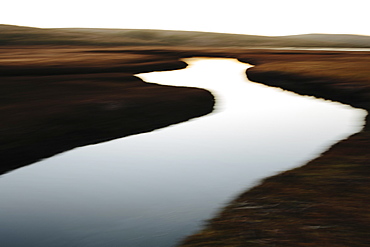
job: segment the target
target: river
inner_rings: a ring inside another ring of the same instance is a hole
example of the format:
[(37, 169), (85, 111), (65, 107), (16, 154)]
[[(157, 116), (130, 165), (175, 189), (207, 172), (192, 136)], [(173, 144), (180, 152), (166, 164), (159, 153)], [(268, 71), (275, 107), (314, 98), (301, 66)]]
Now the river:
[(138, 75), (146, 81), (170, 85), (193, 86), (209, 89), (216, 97), (215, 111), (209, 115), (148, 133), (140, 134), (95, 145), (78, 148), (3, 175), (0, 179), (0, 246), (14, 247), (33, 246), (43, 247), (74, 246), (87, 246), (164, 247), (173, 246), (184, 237), (200, 229), (206, 219), (210, 218), (231, 199), (257, 183), (261, 179), (301, 165), (317, 156), (335, 142), (361, 130), (364, 121), (365, 111), (337, 103), (298, 95), (278, 89), (251, 82), (246, 79), (245, 71), (248, 66), (233, 59), (207, 59), (194, 58), (185, 60), (191, 65), (183, 70), (147, 73)]

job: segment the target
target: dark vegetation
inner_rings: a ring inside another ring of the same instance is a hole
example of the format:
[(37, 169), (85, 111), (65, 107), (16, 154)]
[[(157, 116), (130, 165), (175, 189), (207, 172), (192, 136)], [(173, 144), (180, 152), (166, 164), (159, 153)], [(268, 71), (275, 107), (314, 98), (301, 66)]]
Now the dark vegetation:
[(132, 74), (136, 73), (157, 70), (177, 69), (186, 67), (185, 63), (172, 58), (129, 53), (125, 55), (101, 54), (93, 54), (77, 48), (55, 48), (51, 49), (41, 48), (14, 48), (2, 47), (0, 58), (0, 84), (1, 88), (0, 101), (1, 128), (0, 141), (0, 169), (1, 173), (32, 163), (40, 159), (80, 146), (96, 143), (130, 135), (149, 131), (183, 121), (206, 114), (212, 111), (214, 102), (213, 96), (207, 91), (202, 89), (174, 87), (146, 83)]
[[(248, 49), (252, 43), (256, 46), (267, 45), (266, 40), (279, 41), (282, 46), (317, 44), (330, 44), (336, 47), (369, 47), (368, 37), (320, 35), (306, 35), (276, 38), (172, 31), (76, 29), (37, 29), (2, 25), (0, 29), (0, 93), (0, 128), (0, 172), (5, 172), (72, 148), (148, 131), (209, 113), (213, 107), (213, 96), (203, 89), (164, 86), (146, 83), (135, 77), (135, 73), (159, 70), (179, 69), (186, 66), (179, 58), (199, 56), (208, 57), (231, 57), (256, 65), (247, 71), (247, 76), (254, 81), (304, 94), (335, 100), (368, 110), (370, 106), (370, 52), (356, 52)], [(184, 240), (180, 246), (369, 246), (370, 212), (370, 173), (369, 164), (370, 136), (369, 129), (366, 125), (364, 130), (337, 144), (318, 158), (303, 166), (266, 179), (259, 185), (240, 195), (205, 225), (204, 230)], [(218, 39), (211, 35), (223, 36), (226, 40)]]
[[(180, 246), (318, 246), (334, 246), (338, 247), (359, 246), (369, 246), (370, 210), (368, 206), (370, 202), (370, 134), (367, 120), (363, 131), (336, 144), (320, 156), (303, 166), (266, 179), (257, 186), (239, 196), (207, 223), (204, 230), (186, 239)], [(257, 64), (246, 72), (251, 80), (303, 94), (335, 100), (370, 111), (370, 53), (362, 52), (311, 52), (273, 51), (261, 50), (239, 56), (241, 61)]]

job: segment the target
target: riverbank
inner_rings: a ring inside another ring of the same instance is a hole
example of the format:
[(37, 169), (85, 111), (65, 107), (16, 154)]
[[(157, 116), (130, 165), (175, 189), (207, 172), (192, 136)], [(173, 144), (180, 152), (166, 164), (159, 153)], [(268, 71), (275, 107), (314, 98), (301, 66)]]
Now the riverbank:
[[(181, 246), (343, 246), (368, 246), (369, 241), (368, 232), (370, 225), (370, 210), (367, 206), (370, 202), (368, 195), (370, 193), (369, 166), (370, 135), (368, 121), (362, 132), (354, 135), (345, 140), (338, 143), (320, 156), (303, 166), (266, 179), (259, 185), (241, 195), (233, 201), (216, 216), (208, 222), (206, 228), (199, 233), (186, 239)], [(256, 54), (239, 57), (240, 61), (249, 62), (257, 65), (246, 72), (250, 80), (296, 92), (305, 95), (310, 95), (342, 102), (369, 111), (369, 95), (370, 76), (369, 71), (370, 63), (369, 54), (359, 53), (338, 53), (334, 52), (314, 53), (300, 52), (296, 54), (286, 51), (268, 55)]]
[[(206, 114), (213, 109), (213, 97), (208, 91), (198, 89), (163, 86), (144, 83), (132, 74), (149, 71), (178, 69), (187, 66), (178, 59), (189, 57), (231, 57), (256, 65), (246, 73), (251, 80), (304, 94), (335, 100), (369, 110), (370, 76), (368, 70), (370, 66), (370, 52), (349, 52), (234, 49), (228, 48), (220, 49), (181, 47), (57, 47), (29, 46), (25, 47), (2, 47), (0, 66), (2, 94), (1, 100), (2, 130), (1, 161), (2, 173), (72, 148), (148, 131)], [(370, 139), (369, 128), (365, 127), (363, 131), (335, 145), (320, 157), (301, 167), (267, 179), (233, 201), (209, 223), (203, 231), (186, 239), (181, 246), (367, 246), (369, 239), (367, 232), (370, 222), (369, 202), (369, 158)]]
[(136, 54), (90, 54), (89, 49), (77, 47), (0, 47), (1, 54), (0, 63), (1, 106), (0, 111), (1, 119), (0, 174), (29, 164), (76, 147), (97, 143), (126, 136), (150, 131), (206, 114), (212, 111), (214, 102), (213, 96), (206, 90), (194, 88), (173, 87), (146, 83), (133, 75), (137, 73), (159, 70), (169, 70), (185, 68), (187, 64), (167, 56)]

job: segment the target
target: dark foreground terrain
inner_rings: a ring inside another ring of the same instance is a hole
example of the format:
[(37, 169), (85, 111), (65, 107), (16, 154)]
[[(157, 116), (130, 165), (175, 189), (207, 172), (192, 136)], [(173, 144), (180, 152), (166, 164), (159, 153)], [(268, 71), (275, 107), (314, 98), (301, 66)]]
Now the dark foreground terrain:
[(186, 64), (172, 58), (151, 55), (131, 54), (95, 54), (87, 50), (76, 48), (45, 48), (24, 47), (20, 48), (8, 47), (0, 47), (1, 120), (0, 173), (32, 163), (40, 159), (80, 146), (96, 143), (130, 135), (149, 131), (183, 121), (206, 114), (212, 111), (214, 102), (213, 96), (207, 91), (202, 89), (173, 87), (146, 83), (132, 74), (151, 71), (185, 68)]
[[(259, 185), (244, 193), (234, 200), (216, 216), (207, 223), (204, 230), (186, 239), (180, 246), (341, 246), (370, 246), (370, 239), (368, 229), (370, 229), (370, 210), (368, 206), (370, 202), (370, 134), (367, 120), (363, 131), (350, 137), (346, 140), (339, 142), (319, 157), (303, 166), (266, 179)], [(248, 61), (257, 65), (246, 72), (250, 80), (278, 87), (306, 95), (312, 95), (345, 103), (369, 111), (370, 87), (370, 53), (332, 52), (301, 52), (283, 51), (279, 52), (259, 51), (262, 53), (245, 54), (239, 57), (241, 61)]]
[[(345, 103), (368, 111), (370, 107), (370, 52), (354, 52), (250, 49), (237, 47), (150, 46), (78, 45), (35, 44), (31, 45), (3, 43), (0, 47), (0, 128), (0, 172), (4, 173), (72, 148), (153, 130), (209, 113), (213, 110), (214, 98), (208, 91), (201, 89), (165, 86), (146, 83), (133, 75), (142, 72), (185, 68), (186, 64), (178, 59), (189, 57), (232, 57), (256, 66), (247, 71), (247, 76), (253, 81), (307, 95), (312, 95)], [(242, 194), (206, 224), (204, 230), (184, 240), (182, 246), (369, 246), (370, 210), (368, 206), (370, 202), (370, 136), (369, 127), (365, 126), (363, 131), (337, 144), (318, 158), (303, 166), (266, 179), (261, 184)]]

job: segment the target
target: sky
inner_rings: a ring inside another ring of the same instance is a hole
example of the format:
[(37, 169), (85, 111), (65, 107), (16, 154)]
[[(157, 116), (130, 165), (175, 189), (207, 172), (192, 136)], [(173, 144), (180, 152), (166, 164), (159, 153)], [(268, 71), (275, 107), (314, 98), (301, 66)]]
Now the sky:
[(198, 0), (177, 1), (171, 0), (89, 0), (65, 0), (61, 1), (43, 0), (10, 0), (3, 2), (0, 12), (0, 24), (8, 24), (46, 28), (69, 27), (110, 28), (137, 29), (153, 29), (201, 31), (274, 36), (311, 33), (326, 33), (370, 35), (370, 16), (368, 12), (370, 1), (366, 0), (282, 0)]

